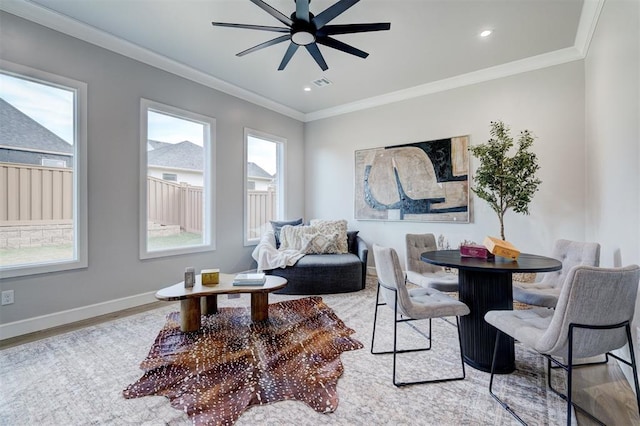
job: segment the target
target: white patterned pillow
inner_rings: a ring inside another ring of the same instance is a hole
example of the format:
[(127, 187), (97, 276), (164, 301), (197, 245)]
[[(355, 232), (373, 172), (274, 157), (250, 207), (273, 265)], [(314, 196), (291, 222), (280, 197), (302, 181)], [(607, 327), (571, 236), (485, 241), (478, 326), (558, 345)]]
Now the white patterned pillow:
[(321, 232), (318, 232), (314, 234), (306, 234), (303, 238), (303, 251), (307, 254), (337, 254), (341, 253), (340, 248), (340, 243), (339, 233), (334, 232), (329, 234)]
[(279, 250), (297, 250), (305, 252), (310, 241), (318, 232), (317, 228), (313, 226), (296, 226), (286, 225), (281, 228), (280, 235), (280, 245)]
[(347, 229), (347, 220), (329, 220), (311, 219), (310, 225), (318, 228), (320, 234), (329, 237), (335, 238), (336, 248), (337, 246), (335, 253), (343, 254), (348, 252)]

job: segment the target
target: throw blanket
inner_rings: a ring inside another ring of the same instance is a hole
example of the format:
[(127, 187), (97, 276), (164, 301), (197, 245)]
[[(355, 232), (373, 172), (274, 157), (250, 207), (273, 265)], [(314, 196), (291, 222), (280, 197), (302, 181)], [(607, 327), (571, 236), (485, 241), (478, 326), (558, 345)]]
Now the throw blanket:
[(276, 247), (274, 231), (268, 231), (262, 236), (260, 241), (253, 251), (252, 256), (257, 263), (257, 270), (258, 272), (295, 265), (298, 260), (306, 254), (298, 250), (291, 249), (287, 250), (278, 250)]

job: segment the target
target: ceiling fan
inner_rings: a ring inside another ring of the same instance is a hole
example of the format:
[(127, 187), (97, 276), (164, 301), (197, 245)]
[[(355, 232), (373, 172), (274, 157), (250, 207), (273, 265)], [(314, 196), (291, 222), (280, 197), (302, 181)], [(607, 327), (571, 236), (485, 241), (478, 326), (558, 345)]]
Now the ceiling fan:
[(360, 0), (340, 0), (316, 16), (309, 11), (309, 4), (311, 0), (295, 0), (296, 9), (289, 18), (262, 0), (249, 0), (287, 26), (279, 27), (258, 25), (212, 22), (213, 26), (249, 29), (268, 31), (286, 34), (262, 43), (238, 53), (236, 56), (240, 57), (264, 48), (283, 42), (290, 41), (289, 46), (277, 70), (284, 70), (299, 46), (304, 46), (322, 70), (326, 71), (328, 67), (318, 47), (317, 43), (366, 59), (368, 53), (335, 39), (329, 36), (341, 34), (390, 30), (390, 23), (368, 23), (360, 24), (326, 25), (332, 20), (357, 3)]

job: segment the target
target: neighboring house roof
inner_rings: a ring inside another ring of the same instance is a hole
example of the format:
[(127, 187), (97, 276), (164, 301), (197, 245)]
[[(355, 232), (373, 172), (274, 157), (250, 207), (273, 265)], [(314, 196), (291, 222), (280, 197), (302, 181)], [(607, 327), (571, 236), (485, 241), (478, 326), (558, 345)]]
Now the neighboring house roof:
[(273, 179), (273, 176), (256, 164), (252, 162), (248, 162), (247, 165), (247, 173), (248, 177), (254, 178), (269, 179)]
[(1, 98), (0, 99), (0, 145), (7, 147), (13, 147), (18, 150), (24, 150), (62, 154), (72, 156), (74, 151), (72, 145), (67, 142)]
[(149, 143), (152, 147), (155, 142), (156, 147), (147, 152), (147, 162), (149, 166), (166, 167), (203, 171), (203, 148), (191, 142), (187, 141), (180, 142), (175, 144), (159, 142), (150, 140)]
[(171, 143), (158, 141), (149, 139), (148, 142), (148, 149), (149, 151), (164, 147), (169, 145), (173, 145)]

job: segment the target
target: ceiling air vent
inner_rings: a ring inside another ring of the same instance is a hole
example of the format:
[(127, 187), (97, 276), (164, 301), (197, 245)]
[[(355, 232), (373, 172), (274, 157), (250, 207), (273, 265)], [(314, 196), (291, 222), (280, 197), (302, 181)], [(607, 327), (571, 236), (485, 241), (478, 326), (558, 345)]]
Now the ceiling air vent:
[(333, 83), (329, 80), (325, 78), (321, 78), (313, 81), (312, 82), (313, 84), (318, 87), (324, 87), (329, 85)]

